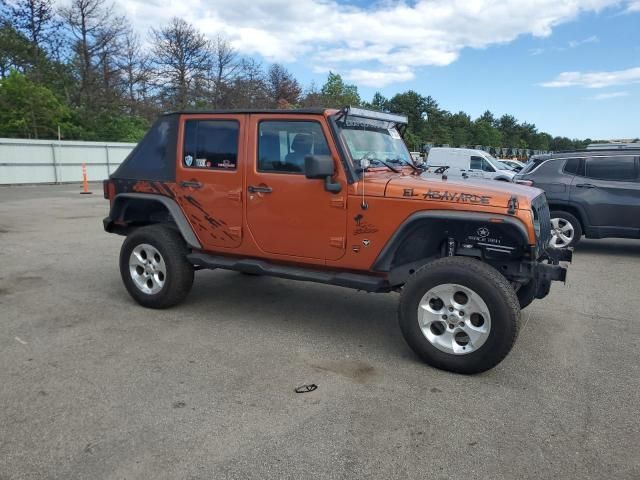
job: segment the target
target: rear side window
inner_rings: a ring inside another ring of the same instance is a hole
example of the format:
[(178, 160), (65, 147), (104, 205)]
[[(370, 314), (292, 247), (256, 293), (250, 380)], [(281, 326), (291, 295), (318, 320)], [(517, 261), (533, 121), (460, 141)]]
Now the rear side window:
[(111, 176), (111, 178), (118, 178), (163, 181), (174, 181), (176, 166), (176, 135), (177, 115), (168, 115), (159, 118), (150, 129), (145, 136)]
[(188, 168), (228, 170), (235, 170), (237, 166), (239, 125), (237, 121), (221, 120), (189, 120), (185, 122), (183, 157), (182, 161), (184, 166)]
[(622, 181), (628, 181), (635, 180), (637, 176), (635, 158), (630, 156), (617, 156), (613, 157), (596, 157), (588, 159), (586, 165), (586, 176), (593, 179)]
[(578, 158), (573, 158), (567, 160), (564, 166), (563, 171), (566, 173), (580, 176), (584, 176), (584, 159)]

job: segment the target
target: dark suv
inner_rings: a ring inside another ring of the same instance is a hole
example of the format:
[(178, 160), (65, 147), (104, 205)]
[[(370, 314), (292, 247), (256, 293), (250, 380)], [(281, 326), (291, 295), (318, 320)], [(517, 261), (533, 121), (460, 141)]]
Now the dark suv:
[(627, 149), (625, 150), (593, 150), (565, 152), (532, 157), (525, 168), (514, 178), (515, 182), (538, 187), (545, 191), (551, 211), (552, 234), (551, 245), (561, 249), (577, 244), (583, 234), (588, 238), (640, 238), (640, 149)]

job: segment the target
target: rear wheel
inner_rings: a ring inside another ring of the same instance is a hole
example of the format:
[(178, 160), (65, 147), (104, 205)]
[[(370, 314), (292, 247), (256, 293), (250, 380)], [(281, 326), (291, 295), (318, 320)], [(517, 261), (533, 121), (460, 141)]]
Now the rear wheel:
[(550, 213), (552, 230), (551, 231), (551, 239), (549, 245), (554, 248), (566, 248), (574, 246), (579, 242), (582, 236), (582, 230), (581, 225), (578, 219), (570, 213), (562, 211), (554, 211)]
[(186, 259), (187, 247), (179, 233), (172, 229), (161, 225), (153, 225), (137, 229), (126, 238), (122, 246), (120, 256), (120, 270), (122, 279), (129, 294), (141, 305), (151, 308), (167, 308), (180, 302), (186, 297), (190, 290), (194, 279), (194, 268)]
[(517, 297), (512, 287), (504, 277), (494, 268), (475, 259), (459, 257), (447, 257), (430, 262), (414, 273), (403, 288), (399, 306), (399, 321), (404, 338), (417, 355), (428, 364), (440, 369), (467, 374), (478, 373), (492, 368), (502, 361), (510, 351), (517, 336), (520, 310)]

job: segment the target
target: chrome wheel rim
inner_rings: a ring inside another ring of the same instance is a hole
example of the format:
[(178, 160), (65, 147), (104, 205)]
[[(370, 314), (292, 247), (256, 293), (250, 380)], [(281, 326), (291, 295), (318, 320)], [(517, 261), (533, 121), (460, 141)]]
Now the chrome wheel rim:
[(491, 316), (488, 308), (481, 296), (469, 288), (456, 284), (441, 284), (430, 289), (421, 299), (418, 309), (418, 320), (421, 331), (425, 337), (434, 347), (443, 352), (455, 355), (465, 355), (476, 351), (486, 342), (491, 330)]
[(565, 219), (561, 218), (552, 218), (551, 223), (552, 227), (550, 245), (555, 248), (564, 248), (570, 245), (574, 238), (575, 232), (573, 225)]
[(158, 293), (164, 286), (166, 279), (166, 264), (160, 252), (154, 247), (148, 244), (140, 244), (132, 250), (129, 260), (129, 270), (133, 282), (139, 290), (146, 294), (152, 295)]

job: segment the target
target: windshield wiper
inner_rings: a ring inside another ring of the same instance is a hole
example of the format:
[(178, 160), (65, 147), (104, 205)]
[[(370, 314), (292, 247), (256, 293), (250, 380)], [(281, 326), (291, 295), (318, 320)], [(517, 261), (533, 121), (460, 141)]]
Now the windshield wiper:
[(372, 164), (377, 163), (381, 164), (385, 166), (395, 173), (401, 173), (401, 171), (396, 168), (388, 162), (377, 158), (372, 158), (374, 159), (369, 159)]
[[(359, 173), (364, 171), (371, 167), (374, 163), (376, 164), (380, 164), (388, 168), (395, 173), (402, 173), (392, 165), (389, 163), (380, 159), (376, 158), (365, 158), (370, 162), (370, 166), (366, 168), (361, 167), (357, 168), (357, 172)], [(356, 161), (360, 162), (365, 159), (359, 159), (361, 160)]]
[(419, 167), (412, 162), (405, 160), (401, 158), (396, 158), (394, 159), (388, 159), (386, 160), (390, 163), (397, 164), (402, 164), (410, 166), (415, 172), (420, 173), (424, 172), (425, 168), (423, 168)]

